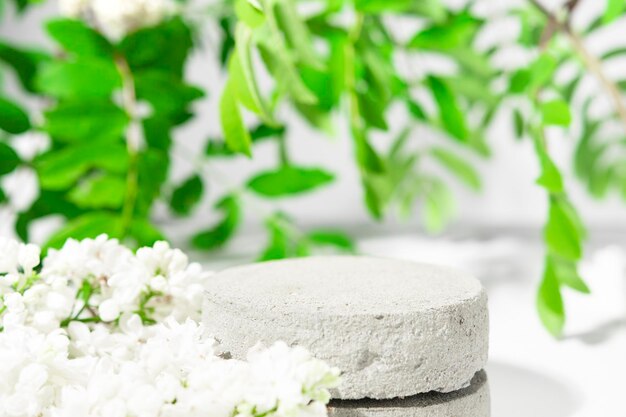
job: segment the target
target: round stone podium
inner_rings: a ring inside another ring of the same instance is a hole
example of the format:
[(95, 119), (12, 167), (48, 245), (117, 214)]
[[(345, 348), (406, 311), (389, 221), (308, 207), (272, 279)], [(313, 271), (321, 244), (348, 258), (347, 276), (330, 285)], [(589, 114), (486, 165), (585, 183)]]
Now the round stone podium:
[(342, 370), (342, 384), (331, 394), (338, 399), (386, 399), (411, 396), (432, 391), (445, 393), (468, 387), (473, 377), (486, 363), (488, 348), (488, 317), (486, 296), (480, 283), (468, 274), (444, 267), (378, 258), (349, 256), (345, 257), (318, 257), (268, 262), (228, 269), (216, 274), (207, 291), (203, 319), (208, 329), (220, 339), (222, 349), (236, 358), (243, 358), (250, 347), (259, 342), (267, 344), (280, 340), (307, 348), (316, 357)]

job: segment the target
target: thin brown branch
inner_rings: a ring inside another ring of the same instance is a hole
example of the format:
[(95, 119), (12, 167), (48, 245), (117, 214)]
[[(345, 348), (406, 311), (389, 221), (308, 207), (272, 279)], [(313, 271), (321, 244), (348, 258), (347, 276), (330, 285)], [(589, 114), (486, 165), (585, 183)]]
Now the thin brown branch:
[[(537, 0), (529, 0), (530, 3), (546, 16), (549, 22), (547, 28), (555, 25), (556, 29), (565, 34), (585, 66), (589, 72), (593, 74), (600, 83), (603, 89), (609, 94), (618, 117), (626, 131), (626, 104), (618, 87), (605, 73), (602, 64), (598, 58), (589, 52), (584, 44), (583, 40), (570, 26), (569, 21), (571, 14), (578, 4), (578, 0), (570, 0), (565, 6), (568, 13), (567, 17), (565, 21), (560, 20), (550, 11)], [(542, 42), (545, 41), (542, 35)]]

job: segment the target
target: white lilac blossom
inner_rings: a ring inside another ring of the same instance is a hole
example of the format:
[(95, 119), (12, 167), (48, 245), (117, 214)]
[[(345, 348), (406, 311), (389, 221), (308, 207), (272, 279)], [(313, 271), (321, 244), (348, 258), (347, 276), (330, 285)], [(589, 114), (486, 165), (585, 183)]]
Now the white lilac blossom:
[(115, 240), (101, 236), (95, 239), (70, 240), (59, 250), (50, 250), (48, 256), (40, 262), (38, 247), (0, 238), (0, 367), (0, 416), (14, 417), (312, 417), (325, 416), (330, 388), (337, 384), (338, 371), (311, 357), (306, 350), (277, 343), (268, 348), (257, 346), (251, 350), (246, 361), (224, 359), (215, 340), (199, 322), (202, 292), (210, 282), (210, 276), (198, 264), (190, 263), (185, 254), (163, 242), (132, 252)]
[(87, 20), (103, 31), (106, 35), (115, 40), (119, 39), (128, 33), (142, 28), (155, 25), (177, 12), (177, 4), (172, 0), (59, 0), (59, 9), (62, 15), (73, 18), (79, 18)]

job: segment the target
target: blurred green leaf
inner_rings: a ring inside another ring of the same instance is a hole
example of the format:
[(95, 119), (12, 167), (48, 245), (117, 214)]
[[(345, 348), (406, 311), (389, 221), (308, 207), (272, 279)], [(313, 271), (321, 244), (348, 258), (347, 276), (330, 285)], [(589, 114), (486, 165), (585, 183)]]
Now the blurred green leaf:
[(193, 175), (180, 184), (173, 192), (171, 197), (170, 204), (171, 209), (178, 215), (189, 215), (196, 204), (197, 205), (201, 199), (204, 187), (201, 178), (197, 175)]
[(465, 13), (463, 13), (440, 24), (430, 26), (425, 29), (421, 30), (409, 41), (408, 46), (410, 48), (434, 50), (438, 52), (468, 46), (477, 30), (479, 22), (473, 17)]
[(548, 221), (544, 230), (544, 237), (550, 251), (568, 260), (577, 260), (581, 258), (582, 252), (581, 238), (579, 230), (575, 221), (563, 204), (558, 198), (552, 197), (550, 200), (550, 204)]
[(42, 218), (49, 215), (59, 215), (68, 218), (73, 218), (78, 216), (84, 212), (66, 199), (66, 192), (52, 191), (41, 189), (38, 197), (27, 211), (19, 213), (17, 219), (15, 228), (18, 235), (23, 241), (29, 241), (29, 226), (34, 220)]
[(136, 93), (138, 98), (149, 102), (158, 118), (167, 118), (168, 121), (176, 125), (185, 120), (191, 103), (205, 96), (203, 91), (196, 87), (186, 84), (179, 78), (169, 71), (148, 69), (134, 73)]
[(297, 194), (305, 193), (329, 183), (334, 180), (334, 175), (328, 172), (318, 168), (309, 168), (289, 166), (284, 166), (275, 171), (264, 172), (253, 177), (247, 184), (248, 188), (256, 193), (265, 197), (274, 198)]
[(251, 156), (251, 139), (248, 130), (244, 124), (238, 104), (234, 85), (229, 81), (226, 85), (222, 93), (220, 101), (220, 119), (225, 138), (225, 142), (230, 149), (235, 152)]
[(422, 213), (422, 218), (427, 231), (431, 233), (437, 233), (443, 230), (455, 213), (455, 205), (453, 197), (448, 187), (442, 182), (435, 179), (431, 179), (423, 191), (424, 195), (424, 199)]
[(192, 35), (189, 28), (179, 16), (155, 26), (145, 28), (131, 33), (122, 40), (118, 47), (119, 51), (126, 59), (132, 71), (148, 69), (154, 70), (159, 69), (171, 72), (180, 78), (183, 74), (184, 65), (193, 45)]
[(442, 165), (447, 169), (461, 181), (468, 185), (471, 189), (478, 190), (481, 188), (481, 180), (479, 175), (472, 165), (467, 162), (457, 155), (441, 147), (436, 147), (431, 150), (432, 156)]
[(545, 125), (549, 125), (568, 126), (571, 122), (571, 115), (568, 103), (561, 99), (557, 99), (541, 103), (540, 107), (540, 111), (542, 115), (542, 123)]
[(238, 19), (244, 23), (250, 28), (256, 28), (262, 25), (265, 21), (265, 17), (263, 11), (253, 6), (250, 1), (246, 0), (235, 0), (235, 11)]
[(125, 112), (109, 101), (103, 100), (82, 100), (61, 103), (46, 112), (46, 121), (43, 128), (57, 140), (64, 142), (81, 142), (85, 141), (96, 142), (104, 140), (109, 141), (116, 141), (121, 138), (127, 126), (129, 119)]
[(36, 88), (43, 93), (64, 99), (73, 98), (85, 99), (105, 97), (110, 97), (115, 89), (121, 86), (121, 76), (112, 62), (99, 59), (84, 59), (76, 62), (63, 62), (57, 61), (46, 64), (38, 75), (35, 82)]
[(251, 55), (252, 38), (252, 33), (249, 28), (238, 24), (236, 31), (237, 44), (235, 49), (236, 53), (231, 56), (229, 67), (231, 81), (240, 103), (257, 114), (267, 123), (274, 124), (273, 118), (262, 97), (256, 80), (254, 68)]
[(578, 272), (576, 263), (568, 260), (561, 259), (555, 256), (548, 256), (547, 262), (551, 263), (552, 270), (561, 285), (567, 286), (579, 292), (586, 294), (590, 294), (590, 289), (580, 276)]
[(356, 0), (355, 5), (356, 9), (361, 12), (375, 14), (389, 12), (412, 12), (418, 15), (434, 19), (441, 22), (446, 16), (446, 7), (438, 0), (424, 0), (420, 1), (408, 0)]
[(321, 246), (332, 246), (344, 251), (351, 253), (356, 253), (356, 247), (354, 241), (349, 236), (342, 232), (333, 230), (316, 230), (308, 233), (307, 237), (313, 244)]
[(113, 47), (107, 39), (95, 30), (89, 27), (83, 21), (72, 19), (55, 19), (47, 23), (46, 27), (48, 34), (66, 50), (79, 56), (109, 58), (113, 56)]
[(21, 162), (20, 158), (14, 150), (8, 145), (0, 141), (0, 176), (11, 172), (18, 167)]
[(88, 209), (96, 209), (103, 208), (118, 209), (122, 207), (126, 191), (126, 180), (122, 176), (106, 174), (92, 177), (86, 179), (68, 193), (68, 200), (73, 203), (78, 207)]
[(540, 87), (548, 83), (554, 78), (554, 74), (558, 66), (557, 60), (553, 56), (548, 53), (542, 53), (530, 66), (530, 83), (531, 87)]
[(602, 20), (605, 25), (609, 23), (621, 16), (624, 10), (625, 5), (623, 0), (606, 0), (606, 8), (603, 15)]
[(539, 288), (537, 299), (537, 307), (541, 321), (549, 332), (556, 337), (561, 336), (565, 323), (565, 312), (558, 279), (555, 273), (552, 262), (547, 259), (542, 281)]
[(47, 55), (38, 51), (32, 51), (18, 48), (2, 42), (0, 40), (0, 61), (2, 61), (13, 69), (16, 73), (22, 85), (27, 91), (34, 92), (34, 78), (40, 64), (48, 59)]
[(135, 212), (135, 218), (148, 217), (154, 202), (161, 194), (161, 188), (167, 179), (170, 162), (167, 150), (152, 148), (146, 148), (139, 153), (138, 158), (138, 189)]
[(141, 218), (133, 219), (130, 225), (129, 234), (134, 238), (137, 247), (141, 247), (152, 246), (156, 242), (166, 240), (162, 234), (149, 219)]
[(517, 109), (516, 108), (513, 112), (514, 131), (517, 138), (520, 139), (523, 137), (525, 129), (524, 130), (525, 126), (524, 118), (521, 112)]
[(276, 21), (282, 32), (289, 47), (300, 63), (322, 70), (324, 66), (313, 46), (313, 41), (306, 25), (302, 20), (296, 9), (296, 2), (289, 0), (274, 1), (274, 7), (273, 11)]
[(12, 134), (18, 134), (23, 133), (30, 129), (31, 126), (29, 118), (26, 112), (20, 107), (13, 102), (1, 97), (0, 98), (0, 129)]
[(308, 256), (310, 252), (307, 239), (296, 236), (292, 220), (282, 213), (278, 212), (269, 217), (265, 222), (266, 228), (269, 234), (269, 239), (268, 244), (257, 261), (266, 261), (270, 260), (301, 256)]
[(233, 194), (229, 194), (223, 198), (216, 204), (215, 209), (222, 212), (223, 216), (222, 220), (216, 224), (213, 228), (199, 233), (194, 236), (192, 240), (193, 245), (198, 248), (208, 250), (217, 248), (223, 246), (232, 236), (241, 222), (242, 211), (239, 198)]
[(541, 167), (541, 172), (540, 176), (536, 181), (536, 183), (552, 193), (560, 193), (564, 191), (562, 176), (557, 166), (553, 162), (549, 155), (544, 151), (543, 145), (539, 145), (537, 151), (540, 159)]
[(525, 92), (530, 83), (531, 79), (531, 75), (529, 69), (520, 69), (513, 74), (509, 82), (509, 92), (513, 94), (519, 94)]
[(125, 174), (128, 167), (128, 155), (125, 146), (121, 144), (85, 144), (47, 153), (36, 159), (34, 164), (39, 177), (40, 186), (45, 189), (54, 190), (62, 190), (75, 185), (79, 178), (92, 168), (100, 168), (112, 173)]
[(317, 105), (317, 99), (304, 83), (300, 75), (296, 69), (293, 59), (287, 50), (281, 48), (277, 42), (273, 39), (262, 39), (258, 45), (259, 51), (265, 64), (275, 80), (277, 81), (279, 89), (288, 93), (293, 100), (299, 103), (310, 105)]
[(469, 139), (469, 134), (464, 116), (452, 91), (443, 80), (434, 76), (429, 76), (426, 81), (427, 86), (429, 87), (438, 106), (440, 119), (445, 130), (454, 138), (461, 142), (467, 142)]
[(52, 236), (45, 245), (46, 248), (60, 248), (68, 238), (71, 238), (79, 240), (87, 238), (94, 238), (101, 234), (106, 233), (112, 238), (120, 238), (122, 234), (121, 219), (114, 214), (106, 212), (90, 212), (71, 220)]

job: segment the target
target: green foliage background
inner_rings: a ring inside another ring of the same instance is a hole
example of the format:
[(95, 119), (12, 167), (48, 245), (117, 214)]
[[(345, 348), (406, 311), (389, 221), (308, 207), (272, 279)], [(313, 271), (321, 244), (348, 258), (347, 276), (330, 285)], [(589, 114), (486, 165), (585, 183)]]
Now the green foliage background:
[[(279, 157), (278, 167), (254, 175), (245, 184), (220, 196), (214, 208), (222, 220), (189, 238), (200, 249), (211, 250), (225, 245), (241, 225), (245, 195), (252, 194), (270, 201), (310, 192), (334, 182), (335, 175), (322, 167), (300, 166), (290, 159), (290, 123), (280, 110), (288, 106), (317, 130), (331, 134), (336, 114), (349, 123), (355, 166), (360, 175), (365, 204), (373, 219), (381, 220), (395, 210), (402, 216), (411, 216), (418, 201), (425, 229), (440, 232), (454, 214), (454, 200), (447, 182), (423, 166), (429, 159), (471, 189), (480, 190), (481, 178), (466, 155), (489, 158), (491, 145), (484, 138), (496, 112), (506, 103), (514, 105), (511, 116), (518, 139), (532, 141), (542, 172), (536, 183), (545, 190), (549, 205), (544, 232), (546, 250), (544, 275), (538, 292), (537, 307), (545, 327), (556, 336), (562, 332), (566, 317), (562, 295), (564, 286), (583, 293), (590, 291), (576, 270), (582, 256), (586, 231), (569, 198), (560, 169), (551, 158), (547, 128), (562, 129), (577, 143), (573, 169), (592, 195), (599, 198), (614, 190), (626, 197), (626, 166), (623, 159), (624, 139), (610, 140), (602, 136), (602, 125), (619, 122), (626, 129), (625, 81), (610, 79), (603, 71), (603, 62), (626, 54), (623, 48), (595, 57), (585, 47), (584, 38), (614, 23), (625, 11), (624, 1), (607, 0), (605, 14), (579, 32), (569, 25), (579, 1), (571, 0), (558, 10), (550, 11), (534, 0), (509, 12), (522, 25), (517, 44), (534, 52), (535, 58), (528, 66), (511, 71), (496, 69), (491, 63), (499, 48), (478, 49), (475, 40), (488, 22), (473, 12), (472, 2), (460, 10), (449, 10), (437, 0), (259, 0), (226, 0), (207, 7), (205, 20), (218, 26), (223, 34), (218, 59), (229, 78), (224, 86), (215, 85), (212, 94), (220, 94), (219, 107), (223, 136), (207, 140), (205, 160), (232, 158), (240, 153), (252, 159), (257, 143), (272, 141)], [(185, 65), (193, 48), (200, 47), (198, 24), (179, 15), (153, 27), (140, 29), (114, 43), (83, 21), (56, 18), (46, 24), (46, 31), (58, 48), (54, 51), (42, 51), (0, 41), (1, 71), (14, 71), (24, 91), (48, 103), (42, 119), (34, 118), (16, 99), (0, 94), (0, 176), (24, 165), (37, 171), (41, 193), (30, 209), (20, 213), (15, 230), (26, 241), (33, 221), (52, 215), (62, 215), (68, 222), (51, 237), (47, 247), (57, 247), (67, 238), (91, 237), (104, 232), (139, 246), (164, 238), (150, 215), (156, 201), (167, 201), (175, 216), (190, 216), (206, 191), (199, 171), (177, 185), (168, 182), (173, 130), (193, 118), (192, 105), (206, 93), (185, 81)], [(308, 255), (323, 246), (349, 252), (356, 250), (351, 239), (339, 230), (302, 231), (287, 213), (277, 211), (265, 220), (269, 240), (259, 260)], [(459, 68), (454, 75), (411, 76), (410, 68), (399, 68), (398, 58), (425, 52), (445, 56)], [(591, 73), (602, 88), (596, 95), (611, 97), (614, 111), (597, 120), (588, 112), (593, 97), (583, 106), (575, 107), (573, 97), (584, 74)], [(30, 161), (21, 160), (14, 148), (18, 135), (32, 130), (45, 132), (51, 139), (50, 149)], [(412, 130), (424, 125), (440, 133), (440, 143), (417, 150), (409, 145)], [(392, 28), (397, 16), (414, 21), (415, 32), (408, 41), (397, 39)], [(402, 106), (408, 116), (406, 125), (389, 127), (389, 108)], [(562, 85), (554, 74), (565, 65), (574, 65), (577, 73)], [(260, 73), (268, 73), (273, 81), (271, 91), (264, 91), (257, 82)], [(387, 135), (385, 147), (373, 146), (372, 135)], [(574, 117), (584, 124), (577, 138), (570, 127)], [(14, 0), (14, 6), (23, 11), (36, 2)], [(143, 115), (139, 103), (148, 103), (152, 111)], [(304, 14), (301, 3), (315, 4)], [(0, 189), (0, 204), (8, 198)], [(433, 99), (425, 103), (424, 92)]]

